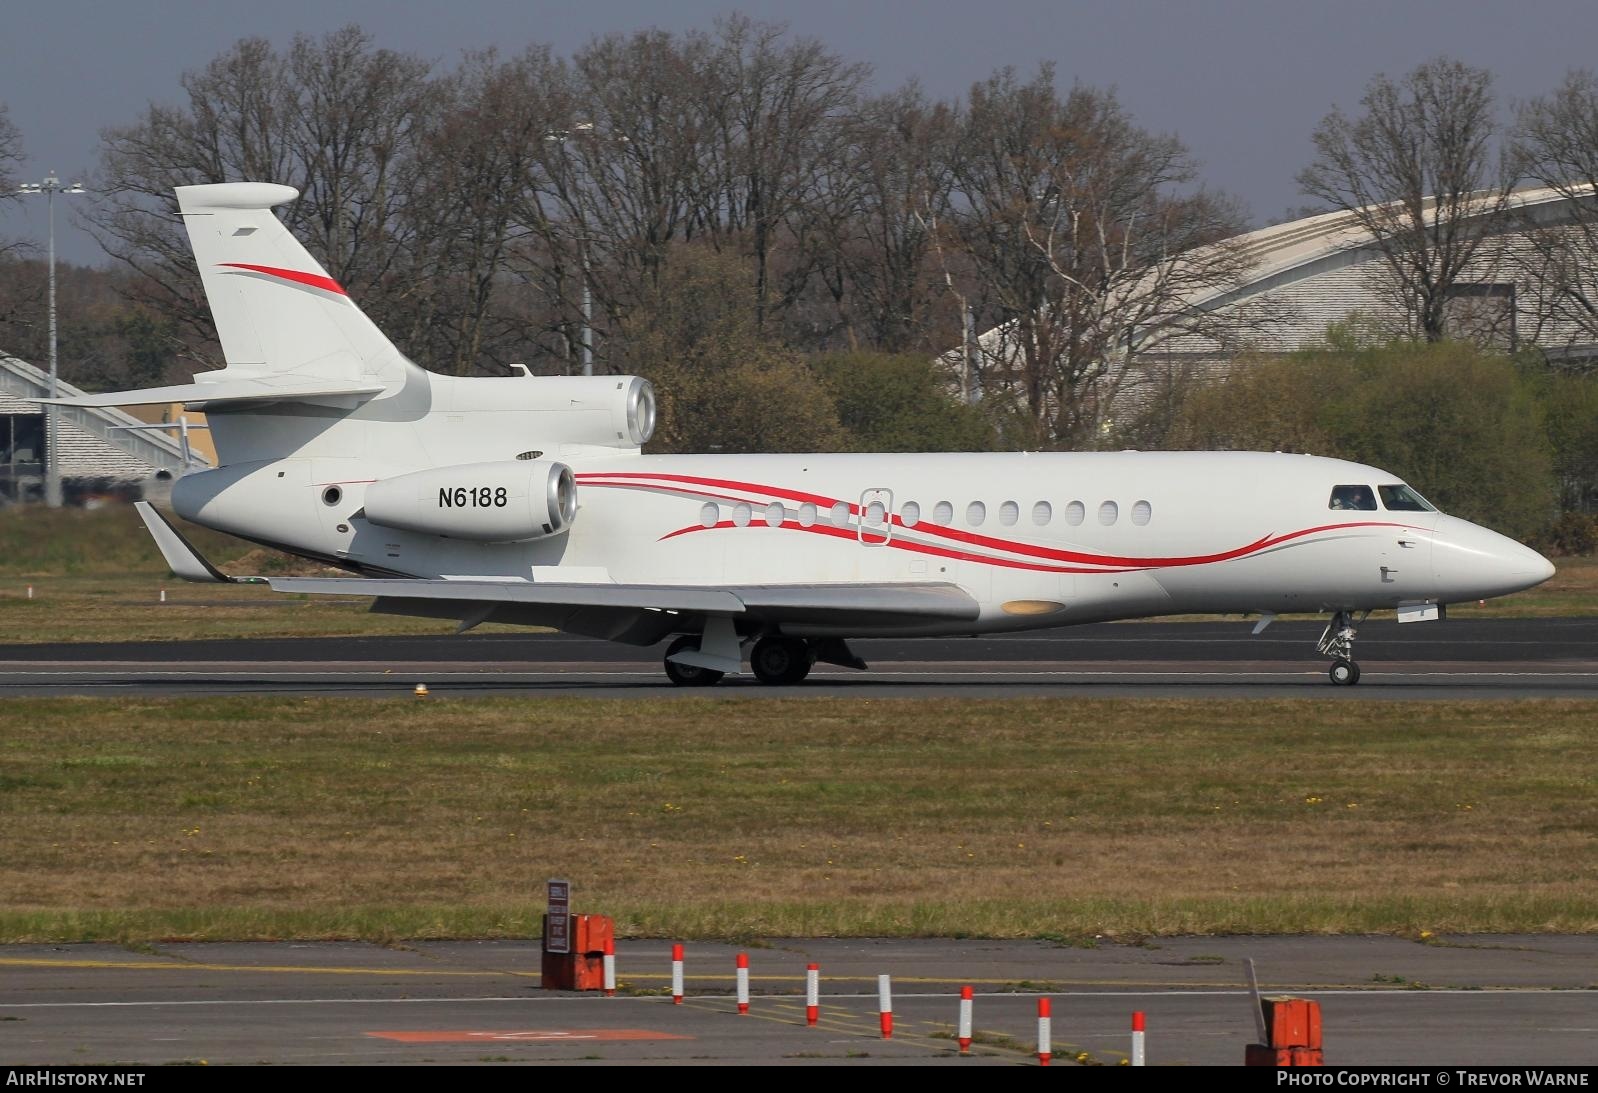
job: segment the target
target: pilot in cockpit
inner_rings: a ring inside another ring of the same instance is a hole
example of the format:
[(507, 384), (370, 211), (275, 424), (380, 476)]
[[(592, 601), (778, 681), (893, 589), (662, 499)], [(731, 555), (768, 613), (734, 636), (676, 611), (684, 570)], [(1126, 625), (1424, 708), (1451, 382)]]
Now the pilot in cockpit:
[(1333, 510), (1350, 510), (1371, 511), (1377, 509), (1374, 493), (1368, 485), (1340, 485), (1333, 488), (1329, 506)]

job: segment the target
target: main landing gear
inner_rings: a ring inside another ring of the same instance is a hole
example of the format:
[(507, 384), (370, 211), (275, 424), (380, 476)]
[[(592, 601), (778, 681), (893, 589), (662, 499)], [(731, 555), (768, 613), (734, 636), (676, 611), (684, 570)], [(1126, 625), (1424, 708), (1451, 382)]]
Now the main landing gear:
[(816, 659), (815, 652), (806, 640), (774, 634), (762, 638), (754, 645), (749, 658), (752, 671), (761, 683), (771, 685), (796, 685), (807, 677)]
[[(788, 686), (800, 684), (818, 661), (861, 670), (867, 669), (866, 663), (852, 652), (841, 638), (802, 639), (770, 632), (755, 642), (747, 657), (753, 674), (762, 684)], [(677, 686), (709, 686), (723, 680), (725, 671), (685, 664), (672, 659), (674, 655), (686, 650), (699, 651), (702, 645), (702, 635), (691, 634), (677, 637), (667, 649), (664, 665), (668, 678)], [(736, 646), (729, 646), (729, 659), (720, 663), (737, 664), (730, 656), (736, 653)]]
[(710, 686), (719, 682), (724, 676), (724, 672), (691, 665), (677, 663), (671, 659), (672, 655), (685, 649), (697, 650), (700, 646), (700, 638), (696, 635), (683, 635), (675, 639), (668, 648), (664, 662), (665, 672), (672, 683), (679, 686)]
[[(1356, 634), (1356, 622), (1349, 611), (1338, 611), (1333, 616), (1319, 640), (1317, 648), (1320, 653), (1335, 658), (1327, 673), (1333, 685), (1346, 686), (1357, 684), (1360, 678), (1360, 670), (1353, 658), (1353, 645)], [(1362, 612), (1358, 620), (1361, 624), (1370, 612)]]

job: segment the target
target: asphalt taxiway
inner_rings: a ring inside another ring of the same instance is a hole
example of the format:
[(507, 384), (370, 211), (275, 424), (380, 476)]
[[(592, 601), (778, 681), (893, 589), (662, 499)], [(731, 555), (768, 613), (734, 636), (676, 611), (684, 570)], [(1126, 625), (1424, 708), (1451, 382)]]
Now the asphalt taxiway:
[[(1598, 1066), (1598, 938), (1594, 937), (1476, 936), (1419, 941), (1366, 937), (1180, 938), (1079, 948), (1036, 941), (778, 940), (749, 946), (752, 1008), (740, 1017), (732, 996), (735, 947), (704, 942), (687, 945), (686, 997), (680, 1006), (668, 999), (670, 943), (635, 939), (618, 943), (618, 997), (541, 990), (538, 946), (524, 942), (420, 942), (397, 948), (348, 943), (164, 944), (134, 952), (111, 945), (0, 947), (0, 1041), (8, 1065), (213, 1063), (419, 1064), (503, 1063), (859, 1065), (884, 1064), (1033, 1065), (1038, 997), (1050, 997), (1055, 1062), (1120, 1065), (1129, 1052), (1131, 1014), (1145, 1013), (1149, 1065), (1237, 1065), (1255, 1032), (1243, 961), (1254, 960), (1263, 993), (1309, 997), (1321, 1002), (1328, 1064), (1399, 1066)], [(960, 1059), (953, 1040), (961, 985), (974, 987), (974, 1055)], [(804, 969), (812, 961), (821, 967), (820, 1020), (814, 1028), (805, 1024)], [(878, 1011), (878, 975), (890, 975), (894, 1017), (893, 1039), (883, 1040)]]
[(1314, 697), (1329, 700), (1558, 697), (1598, 697), (1598, 619), (1462, 620), (1404, 625), (1385, 619), (1362, 625), (1356, 650), (1364, 675), (1357, 687), (1332, 687), (1314, 645), (1321, 622), (1281, 621), (1257, 636), (1246, 621), (1112, 623), (1008, 635), (958, 638), (857, 640), (851, 644), (872, 667), (865, 673), (821, 664), (799, 687), (765, 687), (747, 675), (729, 678), (713, 688), (672, 688), (659, 666), (663, 647), (639, 648), (560, 634), (528, 633), (449, 636), (0, 645), (0, 695), (237, 694), (391, 695), (425, 682), (435, 694), (589, 695), (598, 697), (835, 695), (860, 698), (1048, 695), (1190, 697)]

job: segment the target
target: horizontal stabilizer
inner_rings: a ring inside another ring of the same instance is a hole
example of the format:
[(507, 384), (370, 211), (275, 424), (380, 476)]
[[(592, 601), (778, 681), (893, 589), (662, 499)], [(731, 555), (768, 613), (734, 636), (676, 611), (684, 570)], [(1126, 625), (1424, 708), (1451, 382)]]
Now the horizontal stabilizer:
[(154, 539), (168, 566), (175, 575), (185, 580), (207, 583), (230, 583), (236, 580), (222, 573), (203, 558), (184, 537), (148, 502), (138, 501), (135, 505), (136, 511)]
[(368, 382), (331, 380), (280, 374), (250, 378), (230, 379), (209, 383), (194, 383), (136, 390), (90, 394), (67, 398), (30, 400), (38, 403), (85, 407), (106, 407), (179, 403), (191, 404), (248, 401), (301, 401), (327, 397), (372, 396), (386, 389), (381, 385)]

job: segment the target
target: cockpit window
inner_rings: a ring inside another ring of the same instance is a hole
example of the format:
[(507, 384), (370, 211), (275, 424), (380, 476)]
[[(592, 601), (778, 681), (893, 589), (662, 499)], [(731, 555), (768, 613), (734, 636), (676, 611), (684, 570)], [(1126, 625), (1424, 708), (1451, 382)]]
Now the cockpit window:
[(1377, 510), (1375, 492), (1368, 485), (1338, 485), (1333, 487), (1329, 502), (1329, 508), (1335, 510)]
[(1436, 511), (1435, 507), (1428, 502), (1410, 487), (1403, 484), (1383, 485), (1378, 487), (1383, 505), (1389, 510), (1398, 511)]

